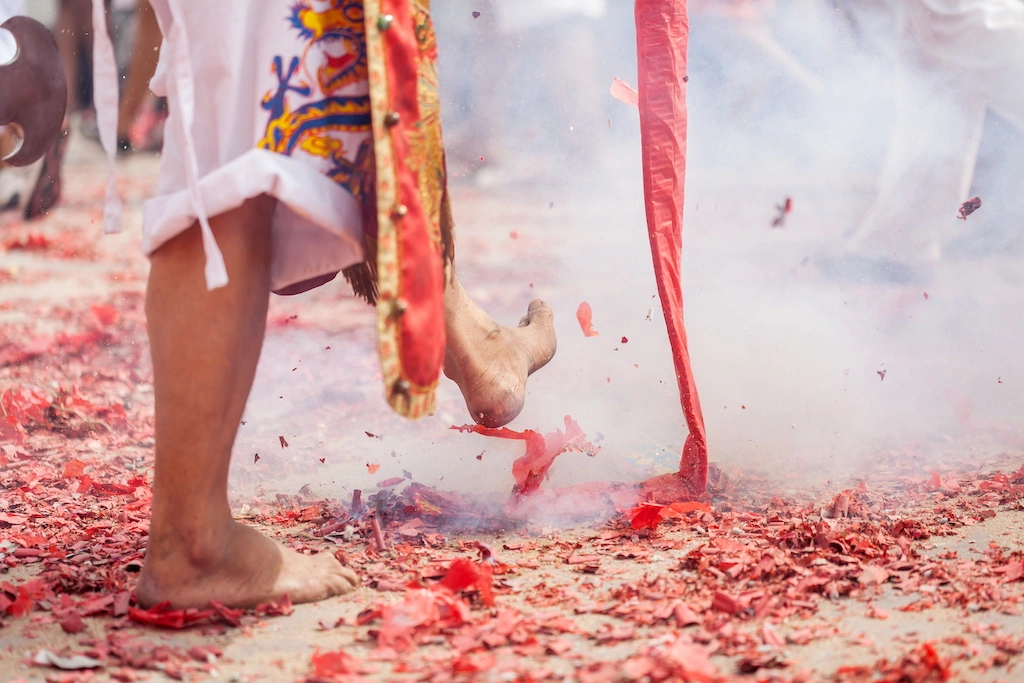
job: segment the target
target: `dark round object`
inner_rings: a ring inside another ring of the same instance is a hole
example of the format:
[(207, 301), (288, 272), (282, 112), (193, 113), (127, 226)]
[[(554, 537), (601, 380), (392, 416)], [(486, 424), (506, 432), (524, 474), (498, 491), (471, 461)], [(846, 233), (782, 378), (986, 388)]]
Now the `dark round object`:
[(0, 124), (17, 124), (24, 135), (20, 149), (3, 163), (13, 166), (26, 166), (40, 159), (56, 140), (61, 131), (67, 105), (67, 84), (59, 51), (54, 36), (42, 23), (28, 17), (18, 16), (5, 21), (0, 27), (9, 31), (15, 38), (18, 48), (14, 61), (0, 66)]

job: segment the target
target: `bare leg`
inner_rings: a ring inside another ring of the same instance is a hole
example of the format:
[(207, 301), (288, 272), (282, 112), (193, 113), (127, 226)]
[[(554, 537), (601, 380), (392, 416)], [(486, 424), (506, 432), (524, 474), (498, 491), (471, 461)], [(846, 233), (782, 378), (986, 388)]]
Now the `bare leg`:
[(460, 282), (454, 276), (445, 293), (445, 311), (448, 345), (444, 367), (445, 374), (459, 385), (473, 419), (480, 424), (493, 427), (502, 426), (512, 421), (523, 409), (528, 376), (548, 363), (555, 355), (556, 345), (552, 310), (540, 300), (532, 302), (517, 328), (507, 328), (500, 326), (472, 301)]
[(269, 295), (270, 232), (274, 201), (264, 196), (211, 220), (231, 278), (227, 287), (207, 292), (203, 275), (204, 257), (199, 228), (195, 226), (153, 254), (147, 301), (147, 316), (153, 362), (156, 409), (156, 461), (152, 515), (146, 559), (136, 592), (145, 606), (169, 600), (177, 607), (200, 607), (215, 599), (232, 606), (250, 606), (288, 594), (294, 602), (314, 601), (353, 590), (359, 583), (355, 574), (326, 553), (309, 557), (287, 550), (251, 528), (233, 521), (227, 499), (227, 478), (233, 442), (254, 377), (263, 339)]

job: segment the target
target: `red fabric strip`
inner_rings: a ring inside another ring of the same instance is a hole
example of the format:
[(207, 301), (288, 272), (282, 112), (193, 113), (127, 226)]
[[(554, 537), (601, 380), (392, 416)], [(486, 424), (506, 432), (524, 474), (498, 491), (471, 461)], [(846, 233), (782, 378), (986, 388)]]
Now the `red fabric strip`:
[(707, 482), (707, 450), (705, 428), (690, 361), (683, 318), (683, 302), (681, 284), (681, 255), (687, 123), (686, 92), (685, 83), (689, 26), (685, 0), (635, 0), (639, 73), (638, 84), (646, 213), (657, 284), (668, 331), (683, 410), (689, 430), (683, 450), (679, 473), (680, 480), (692, 498), (704, 498)]
[[(408, 308), (396, 323), (401, 326), (399, 352), (404, 377), (418, 387), (431, 387), (439, 380), (445, 352), (443, 257), (430, 232), (430, 207), (424, 204), (417, 169), (428, 162), (431, 151), (426, 143), (416, 146), (411, 142), (422, 137), (420, 127), (432, 124), (423, 122), (419, 99), (420, 61), (437, 58), (432, 54), (421, 54), (416, 16), (410, 0), (383, 0), (382, 6), (385, 12), (393, 16), (393, 23), (385, 35), (387, 46), (387, 69), (391, 110), (399, 115), (398, 121), (391, 129), (399, 197), (408, 214), (396, 221), (399, 232), (396, 248), (400, 277), (398, 296), (406, 301)], [(382, 243), (377, 247), (382, 250), (392, 246)]]

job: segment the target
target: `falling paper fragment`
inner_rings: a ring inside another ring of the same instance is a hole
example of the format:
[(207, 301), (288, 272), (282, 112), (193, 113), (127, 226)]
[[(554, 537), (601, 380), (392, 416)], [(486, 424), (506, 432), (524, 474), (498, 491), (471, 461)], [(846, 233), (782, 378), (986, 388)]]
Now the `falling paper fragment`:
[(379, 464), (373, 464), (367, 463), (366, 466), (370, 474), (374, 474), (380, 469), (381, 465)]
[(772, 228), (784, 228), (786, 218), (792, 211), (793, 202), (791, 197), (787, 197), (782, 205), (776, 205), (777, 215), (772, 223)]
[(513, 501), (538, 489), (548, 473), (556, 457), (565, 452), (572, 451), (583, 452), (589, 455), (596, 455), (600, 450), (587, 441), (584, 433), (578, 424), (569, 416), (565, 416), (565, 433), (559, 430), (545, 436), (531, 430), (518, 432), (505, 428), (489, 428), (478, 425), (469, 425), (450, 428), (462, 432), (472, 432), (487, 436), (513, 440), (522, 440), (526, 442), (526, 453), (514, 462), (512, 470), (516, 483), (513, 493)]
[(639, 107), (639, 96), (636, 90), (632, 88), (629, 84), (616, 77), (613, 80), (610, 90), (610, 94), (617, 99), (633, 107)]
[(279, 436), (280, 444), (282, 448), (287, 448), (289, 444), (288, 443), (283, 436)]
[(957, 218), (964, 220), (981, 207), (982, 203), (981, 199), (979, 197), (975, 197), (963, 203), (959, 209), (959, 214)]
[(588, 337), (594, 337), (599, 336), (599, 332), (593, 329), (593, 312), (590, 304), (586, 302), (582, 302), (579, 306), (576, 315), (578, 321), (585, 336)]

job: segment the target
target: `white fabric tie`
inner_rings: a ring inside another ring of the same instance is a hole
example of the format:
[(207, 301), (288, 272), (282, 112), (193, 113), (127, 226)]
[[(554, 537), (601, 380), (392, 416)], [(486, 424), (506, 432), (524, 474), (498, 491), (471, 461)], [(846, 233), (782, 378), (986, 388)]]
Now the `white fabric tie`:
[[(107, 28), (104, 0), (93, 0), (93, 27), (94, 31), (93, 50), (93, 97), (101, 143), (108, 159), (109, 172), (104, 205), (104, 230), (108, 233), (119, 232), (121, 227), (122, 203), (118, 190), (115, 163), (117, 148), (118, 103), (119, 96), (118, 73), (112, 44)], [(68, 73), (67, 78), (74, 77)]]
[[(195, 113), (195, 98), (194, 77), (185, 18), (179, 0), (168, 0), (173, 19), (170, 36), (165, 38), (172, 51), (170, 80), (175, 90), (185, 150), (185, 169), (188, 197), (200, 225), (205, 257), (205, 278), (208, 290), (225, 286), (229, 280), (222, 254), (216, 242), (200, 196), (198, 160), (192, 135)], [(117, 150), (118, 105), (119, 97), (118, 76), (112, 43), (107, 29), (104, 0), (93, 0), (94, 48), (94, 98), (101, 141), (109, 162), (110, 172), (104, 208), (104, 224), (106, 232), (116, 232), (120, 230), (122, 206), (117, 188), (115, 162)]]
[(187, 188), (193, 209), (200, 225), (206, 261), (205, 274), (207, 288), (211, 290), (225, 286), (229, 280), (222, 254), (213, 235), (199, 191), (199, 175), (198, 160), (192, 135), (195, 113), (195, 92), (193, 68), (185, 19), (179, 0), (168, 0), (173, 20), (169, 44), (172, 50), (171, 71), (171, 80), (176, 91), (185, 150)]

